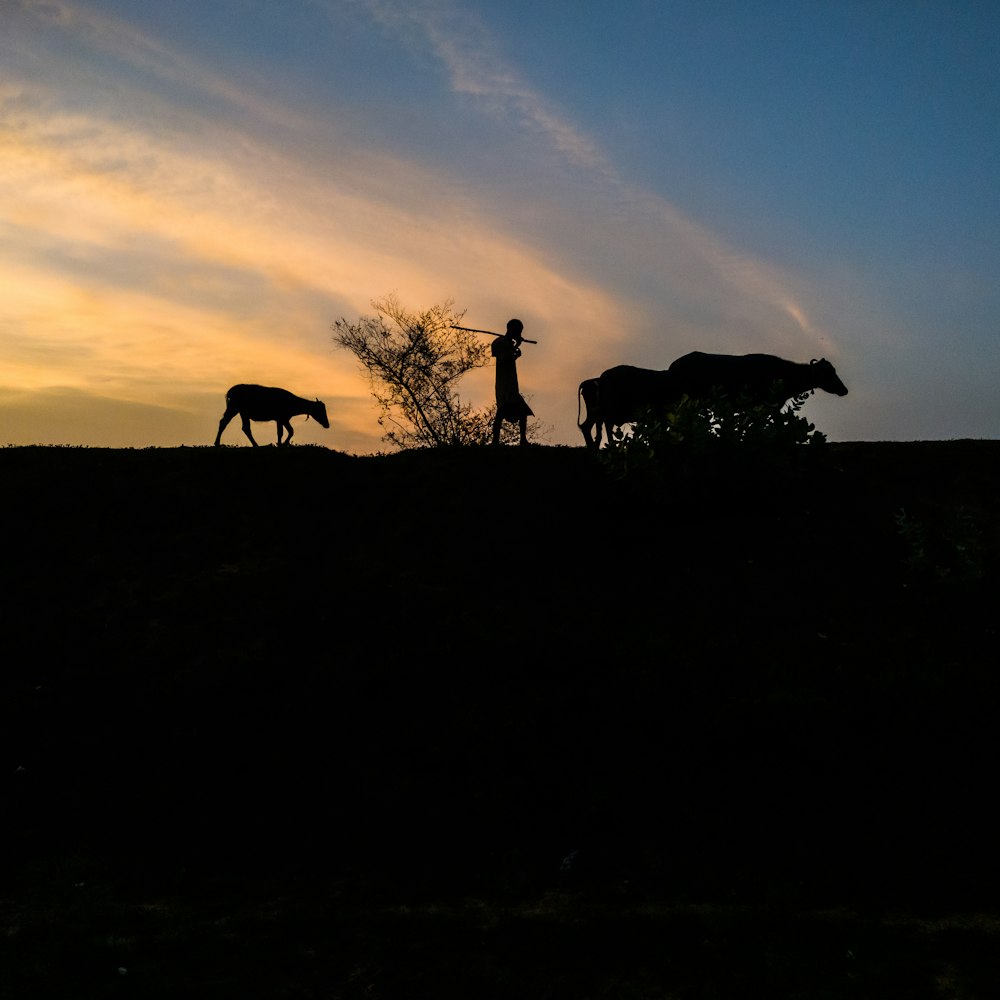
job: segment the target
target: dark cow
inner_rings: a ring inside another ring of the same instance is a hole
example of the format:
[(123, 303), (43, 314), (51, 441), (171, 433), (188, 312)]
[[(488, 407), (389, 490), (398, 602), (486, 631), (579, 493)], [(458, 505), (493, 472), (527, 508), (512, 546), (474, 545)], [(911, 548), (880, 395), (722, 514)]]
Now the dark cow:
[[(293, 416), (304, 414), (316, 420), (323, 428), (330, 428), (325, 404), (319, 400), (311, 401), (295, 395), (285, 389), (248, 384), (240, 384), (230, 388), (226, 395), (226, 409), (220, 421), (215, 446), (219, 445), (223, 431), (237, 413), (241, 416), (243, 430), (253, 446), (258, 447), (251, 432), (250, 421), (275, 421), (277, 425), (277, 446), (290, 443), (293, 433), (290, 421)], [(282, 436), (283, 427), (288, 432), (283, 443)]]
[[(692, 352), (674, 361), (667, 370), (652, 370), (623, 365), (606, 370), (593, 386), (594, 379), (581, 383), (579, 394), (588, 404), (587, 421), (579, 425), (589, 447), (600, 448), (602, 425), (610, 441), (613, 427), (634, 422), (645, 409), (663, 412), (686, 395), (693, 399), (707, 400), (716, 394), (745, 394), (753, 403), (782, 405), (790, 398), (818, 389), (842, 396), (849, 392), (831, 363), (825, 359), (799, 363), (764, 354), (723, 355)], [(595, 439), (591, 440), (590, 427), (596, 427)]]
[(708, 399), (718, 393), (744, 395), (756, 404), (782, 405), (789, 399), (819, 389), (840, 396), (846, 395), (848, 390), (829, 361), (822, 359), (803, 364), (764, 354), (730, 355), (709, 354), (695, 351), (676, 359), (668, 369), (674, 391), (679, 395), (686, 395), (693, 399)]
[[(588, 405), (586, 421), (579, 425), (589, 448), (600, 448), (603, 427), (610, 442), (614, 428), (635, 421), (644, 409), (664, 409), (680, 397), (674, 387), (674, 381), (668, 370), (649, 370), (627, 365), (606, 369), (598, 379), (587, 380), (581, 384), (578, 394)], [(596, 427), (595, 437), (591, 440), (590, 427)]]

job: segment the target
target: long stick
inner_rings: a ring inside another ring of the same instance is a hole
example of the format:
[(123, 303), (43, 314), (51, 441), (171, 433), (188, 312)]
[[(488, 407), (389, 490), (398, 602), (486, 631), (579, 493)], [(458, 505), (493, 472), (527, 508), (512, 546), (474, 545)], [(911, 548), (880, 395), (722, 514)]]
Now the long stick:
[[(451, 325), (451, 328), (461, 330), (468, 332), (474, 332), (494, 336), (504, 336), (504, 334), (496, 333), (492, 331), (470, 328), (468, 328), (463, 326)], [(521, 338), (522, 343), (537, 344), (537, 340), (532, 340), (525, 338)]]

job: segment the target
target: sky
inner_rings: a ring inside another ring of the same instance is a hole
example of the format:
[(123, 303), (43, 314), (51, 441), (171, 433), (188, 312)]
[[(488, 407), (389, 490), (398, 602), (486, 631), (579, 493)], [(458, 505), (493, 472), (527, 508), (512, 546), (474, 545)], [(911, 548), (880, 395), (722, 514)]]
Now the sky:
[[(528, 339), (518, 372), (545, 444), (583, 446), (577, 422), (577, 385), (618, 363), (661, 369), (689, 350), (831, 360), (851, 392), (843, 398), (817, 393), (801, 412), (832, 441), (1000, 438), (1000, 10), (995, 0), (615, 0), (201, 0), (0, 0), (0, 444), (161, 447), (211, 445), (230, 384), (274, 384), (327, 403), (330, 429), (296, 417), (294, 439), (360, 455), (387, 451), (365, 373), (332, 339), (333, 323), (373, 314), (372, 302), (392, 294), (414, 313), (451, 301), (469, 326), (498, 331), (518, 317)], [(490, 367), (468, 373), (458, 387), (463, 399), (484, 408), (494, 401)], [(222, 441), (249, 447), (236, 421)]]

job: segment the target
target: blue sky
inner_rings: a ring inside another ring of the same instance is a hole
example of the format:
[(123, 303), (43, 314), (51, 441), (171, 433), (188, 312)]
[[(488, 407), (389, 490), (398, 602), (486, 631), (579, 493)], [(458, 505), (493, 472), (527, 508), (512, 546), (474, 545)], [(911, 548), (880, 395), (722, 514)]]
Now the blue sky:
[[(471, 326), (498, 329), (516, 315), (534, 340), (520, 363), (520, 381), (552, 444), (578, 444), (576, 386), (616, 363), (662, 368), (688, 350), (774, 353), (797, 361), (828, 356), (852, 391), (845, 399), (816, 395), (804, 411), (833, 440), (902, 440), (1000, 436), (1000, 281), (1000, 70), (1000, 4), (967, 2), (468, 2), (464, 0), (167, 0), (0, 0), (0, 441), (7, 443), (167, 446), (212, 443), (226, 387), (241, 380), (277, 384), (326, 400), (332, 428), (297, 423), (296, 438), (360, 454), (382, 450), (376, 410), (354, 359), (332, 348), (331, 323), (371, 312), (372, 301), (391, 293), (416, 311), (451, 298)], [(492, 399), (492, 371), (467, 375), (462, 395), (484, 406)]]

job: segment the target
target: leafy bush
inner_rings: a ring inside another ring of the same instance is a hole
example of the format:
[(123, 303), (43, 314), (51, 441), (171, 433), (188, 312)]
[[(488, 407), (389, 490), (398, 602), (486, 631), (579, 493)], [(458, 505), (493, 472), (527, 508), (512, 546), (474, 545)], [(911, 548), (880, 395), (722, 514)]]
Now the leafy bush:
[(464, 313), (456, 313), (450, 300), (417, 314), (404, 308), (393, 294), (372, 302), (374, 315), (363, 316), (353, 323), (343, 318), (334, 323), (334, 344), (353, 353), (369, 380), (372, 393), (381, 410), (379, 424), (385, 431), (382, 439), (398, 449), (483, 444), (490, 438), (484, 415), (462, 400), (455, 386), (466, 373), (489, 363), (488, 349), (473, 332), (457, 326)]
[(631, 435), (617, 428), (601, 456), (612, 477), (638, 482), (662, 480), (668, 473), (674, 480), (678, 474), (714, 471), (769, 473), (791, 469), (804, 445), (813, 449), (826, 444), (826, 436), (798, 412), (812, 391), (790, 398), (785, 404), (761, 404), (744, 396), (717, 394), (704, 401), (685, 396), (666, 413), (645, 411), (633, 425)]

